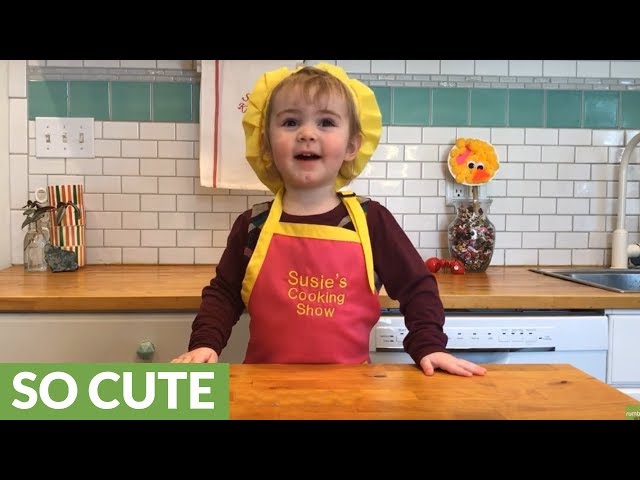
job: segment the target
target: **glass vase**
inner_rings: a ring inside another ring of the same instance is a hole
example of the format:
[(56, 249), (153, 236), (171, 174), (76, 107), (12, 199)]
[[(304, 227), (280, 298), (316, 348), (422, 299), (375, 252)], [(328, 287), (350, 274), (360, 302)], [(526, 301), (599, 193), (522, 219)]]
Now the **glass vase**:
[(489, 266), (493, 255), (495, 243), (495, 228), (487, 215), (492, 199), (479, 199), (475, 201), (471, 199), (454, 199), (455, 217), (448, 227), (448, 245), (450, 256), (462, 262), (467, 272), (484, 272)]
[(48, 268), (45, 258), (45, 247), (49, 242), (49, 232), (47, 228), (43, 226), (41, 220), (29, 224), (24, 239), (24, 257), (23, 259), (25, 272), (45, 272)]

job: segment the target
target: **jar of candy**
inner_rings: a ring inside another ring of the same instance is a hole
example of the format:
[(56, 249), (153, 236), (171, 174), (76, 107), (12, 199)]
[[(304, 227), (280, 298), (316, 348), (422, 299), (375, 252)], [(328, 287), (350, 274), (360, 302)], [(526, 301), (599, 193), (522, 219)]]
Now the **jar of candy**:
[(455, 199), (454, 204), (456, 216), (448, 228), (448, 246), (451, 257), (459, 260), (464, 264), (466, 272), (482, 272), (487, 269), (491, 261), (495, 244), (495, 228), (487, 215), (488, 209), (491, 203), (491, 199)]

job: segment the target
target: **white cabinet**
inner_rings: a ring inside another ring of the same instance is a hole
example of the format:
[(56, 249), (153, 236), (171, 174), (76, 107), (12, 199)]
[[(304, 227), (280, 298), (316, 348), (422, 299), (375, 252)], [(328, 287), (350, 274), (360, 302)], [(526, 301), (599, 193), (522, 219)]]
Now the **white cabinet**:
[(611, 310), (606, 312), (609, 318), (609, 342), (608, 363), (607, 382), (616, 387), (640, 387), (640, 310)]
[[(169, 361), (187, 349), (195, 312), (158, 313), (154, 312), (130, 312), (122, 313), (0, 313), (0, 362), (134, 362), (149, 361), (161, 363)], [(242, 362), (248, 336), (247, 326), (248, 320), (244, 315), (235, 327), (231, 340), (219, 359), (224, 362), (235, 363)]]

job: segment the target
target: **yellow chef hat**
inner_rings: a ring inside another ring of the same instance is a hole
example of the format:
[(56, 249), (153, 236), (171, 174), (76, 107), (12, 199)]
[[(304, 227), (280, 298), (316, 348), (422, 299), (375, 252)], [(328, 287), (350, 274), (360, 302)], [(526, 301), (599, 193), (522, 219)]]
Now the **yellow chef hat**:
[[(278, 192), (282, 186), (282, 181), (270, 175), (267, 168), (271, 162), (263, 157), (262, 140), (265, 122), (265, 110), (271, 93), (275, 86), (285, 78), (304, 67), (299, 66), (292, 70), (285, 67), (264, 73), (257, 81), (249, 97), (247, 109), (243, 117), (242, 123), (246, 140), (246, 158), (262, 183), (274, 193)], [(373, 91), (366, 85), (355, 79), (351, 79), (341, 67), (325, 63), (317, 63), (314, 67), (326, 71), (340, 80), (353, 96), (360, 120), (363, 138), (361, 146), (353, 162), (353, 170), (356, 176), (360, 174), (377, 147), (380, 138), (382, 126), (380, 110)], [(350, 179), (338, 175), (335, 186), (336, 191), (349, 183)]]

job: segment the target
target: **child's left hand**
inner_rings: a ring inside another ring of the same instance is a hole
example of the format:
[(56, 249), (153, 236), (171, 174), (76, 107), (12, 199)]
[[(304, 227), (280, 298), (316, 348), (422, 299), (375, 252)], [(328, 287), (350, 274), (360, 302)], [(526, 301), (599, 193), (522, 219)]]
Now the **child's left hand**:
[(420, 365), (425, 375), (432, 376), (436, 368), (446, 371), (452, 374), (463, 376), (483, 375), (487, 372), (486, 368), (482, 367), (464, 359), (457, 358), (448, 353), (442, 352), (435, 352), (423, 357), (420, 361)]

